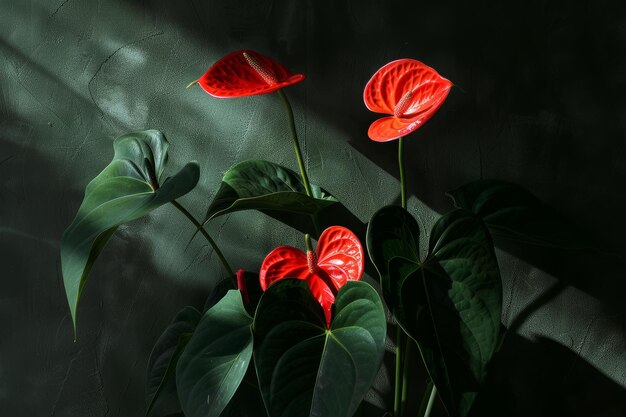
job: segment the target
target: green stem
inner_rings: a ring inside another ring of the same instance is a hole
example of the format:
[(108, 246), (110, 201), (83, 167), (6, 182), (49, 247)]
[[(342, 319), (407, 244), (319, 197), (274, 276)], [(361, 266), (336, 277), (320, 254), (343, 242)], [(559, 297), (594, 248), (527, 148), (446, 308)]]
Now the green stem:
[(173, 205), (193, 223), (199, 231), (213, 248), (218, 257), (221, 261), (224, 267), (236, 286), (235, 274), (225, 258), (223, 254), (215, 242), (201, 224), (197, 221), (193, 215), (175, 200), (172, 200), (171, 203)]
[(398, 160), (400, 175), (401, 199), (401, 204), (402, 208), (406, 209), (407, 205), (406, 194), (406, 185), (405, 176), (404, 157), (403, 158), (404, 151), (404, 138), (400, 136), (398, 143)]
[(434, 405), (435, 400), (437, 392), (437, 390), (434, 384), (433, 383), (429, 399), (423, 417), (429, 417), (431, 412)]
[[(406, 370), (408, 359), (406, 354), (403, 350), (403, 346), (406, 342), (408, 348), (409, 339), (405, 334), (401, 327), (397, 323), (396, 343), (396, 357), (395, 376), (394, 417), (404, 416), (406, 409), (405, 405), (406, 401), (407, 388), (406, 380), (409, 376), (405, 375), (408, 371)], [(398, 144), (398, 160), (400, 175), (401, 201), (402, 208), (406, 209), (406, 194), (405, 173), (403, 153), (404, 147), (403, 137), (400, 137)]]
[(428, 380), (425, 390), (420, 403), (418, 411), (417, 416), (422, 417), (424, 416), (429, 403), (430, 403), (430, 399), (431, 393), (434, 387), (432, 380)]
[(400, 416), (404, 417), (406, 414), (407, 403), (408, 383), (410, 364), (410, 358), (412, 351), (413, 346), (413, 341), (410, 337), (406, 336), (406, 341), (404, 353), (402, 375), (402, 390), (400, 404)]
[(295, 150), (300, 172), (302, 178), (306, 193), (309, 197), (313, 197), (311, 188), (304, 164), (302, 154), (300, 147), (295, 124), (293, 112), (292, 108), (284, 92), (279, 88), (278, 93), (281, 98), (286, 109), (287, 110), (290, 128), (292, 135)]
[(403, 340), (405, 336), (404, 332), (400, 326), (396, 324), (397, 328), (396, 335), (396, 350), (395, 377), (394, 400), (394, 417), (400, 417), (400, 412), (402, 389), (402, 369), (403, 349), (402, 351)]

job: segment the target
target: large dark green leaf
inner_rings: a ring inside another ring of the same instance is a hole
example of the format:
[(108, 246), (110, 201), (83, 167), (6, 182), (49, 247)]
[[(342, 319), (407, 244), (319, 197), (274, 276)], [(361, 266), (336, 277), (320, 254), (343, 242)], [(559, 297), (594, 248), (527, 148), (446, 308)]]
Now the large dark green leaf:
[(161, 178), (167, 158), (168, 143), (162, 133), (153, 130), (128, 134), (117, 138), (114, 142), (115, 153), (112, 162), (95, 178), (86, 187), (84, 199), (73, 222), (65, 231), (61, 240), (61, 258), (64, 283), (74, 327), (76, 326), (76, 310), (79, 298), (91, 267), (106, 243), (119, 225), (139, 218), (152, 210), (185, 194), (195, 187), (199, 177), (199, 168), (196, 162), (190, 162), (173, 177), (161, 182)]
[(528, 191), (519, 185), (497, 180), (478, 180), (462, 186), (448, 193), (456, 207), (471, 211), (483, 219), (494, 238), (503, 238), (534, 245), (562, 249), (581, 249), (590, 248), (594, 245), (585, 239), (579, 229), (559, 215), (553, 209), (542, 203)]
[(334, 224), (340, 224), (349, 227), (360, 222), (331, 195), (316, 185), (312, 184), (313, 199), (306, 195), (304, 186), (299, 175), (289, 169), (267, 161), (257, 160), (249, 160), (237, 164), (230, 168), (224, 175), (221, 186), (208, 210), (205, 222), (222, 215), (243, 210), (258, 210), (273, 217), (286, 224), (306, 233), (310, 233), (317, 236), (325, 228)]
[(254, 331), (257, 338), (255, 349), (255, 363), (261, 390), (268, 413), (272, 417), (281, 416), (352, 417), (375, 377), (383, 358), (386, 329), (386, 323), (382, 302), (376, 291), (367, 282), (349, 281), (339, 290), (334, 307), (334, 315), (330, 329), (326, 329), (324, 313), (311, 294), (305, 281), (286, 278), (269, 287), (261, 299), (254, 321)]
[(490, 236), (481, 220), (466, 210), (455, 210), (443, 216), (435, 225), (430, 236), (429, 252), (424, 262), (419, 259), (419, 228), (414, 218), (404, 208), (389, 206), (378, 211), (370, 221), (367, 238), (368, 253), (379, 272), (386, 300), (401, 327), (417, 342), (429, 372), (451, 416), (466, 416), (485, 377), (487, 365), (498, 346), (502, 298), (499, 270)]
[(200, 312), (194, 308), (187, 306), (182, 309), (158, 339), (151, 353), (148, 366), (147, 387), (146, 391), (147, 407), (146, 416), (150, 415), (152, 409), (161, 409), (173, 412), (181, 410), (176, 391), (175, 369), (179, 358), (191, 337), (202, 316)]
[(246, 312), (239, 290), (230, 290), (223, 299), (206, 312), (179, 360), (176, 371), (176, 383), (180, 402), (186, 417), (218, 417), (232, 398), (244, 377), (252, 356), (253, 346), (253, 338), (251, 329), (252, 319)]

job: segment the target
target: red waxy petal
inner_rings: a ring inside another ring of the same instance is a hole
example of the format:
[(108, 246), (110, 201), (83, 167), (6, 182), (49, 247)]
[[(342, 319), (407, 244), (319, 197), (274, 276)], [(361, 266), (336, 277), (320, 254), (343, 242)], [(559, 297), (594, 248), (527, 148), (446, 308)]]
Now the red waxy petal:
[(306, 279), (310, 274), (305, 253), (296, 248), (288, 246), (282, 246), (275, 249), (267, 255), (261, 267), (259, 276), (261, 289), (264, 291), (275, 281), (285, 278), (295, 278)]
[(369, 135), (372, 140), (379, 141), (386, 141), (396, 139), (417, 129), (433, 116), (445, 100), (452, 85), (450, 81), (442, 77), (432, 68), (418, 61), (410, 59), (401, 59), (390, 63), (382, 67), (370, 80), (364, 89), (364, 100), (366, 105), (371, 111), (396, 116), (378, 120), (372, 124), (369, 130)]
[[(242, 50), (231, 53), (218, 61), (198, 80), (201, 87), (209, 94), (215, 97), (222, 98), (242, 97), (246, 96), (270, 93), (284, 87), (300, 82), (305, 78), (303, 74), (293, 74), (276, 61), (253, 51)], [(245, 52), (250, 58), (244, 57)]]
[(422, 111), (433, 98), (440, 96), (443, 90), (449, 90), (452, 85), (450, 81), (442, 77), (432, 68), (418, 61), (410, 59), (400, 59), (387, 64), (377, 71), (367, 84), (364, 91), (364, 100), (367, 108), (374, 112), (393, 115), (396, 106), (407, 92), (412, 91), (411, 104), (405, 112), (403, 116), (409, 116)]
[(326, 229), (321, 235), (318, 241), (317, 249), (318, 259), (318, 266), (325, 271), (331, 278), (335, 284), (336, 288), (340, 288), (349, 280), (358, 280), (362, 277), (364, 268), (364, 256), (363, 249), (359, 240), (349, 229), (339, 226), (334, 226)]
[(357, 237), (349, 230), (340, 226), (332, 226), (325, 230), (320, 237), (317, 248), (318, 266), (317, 270), (313, 272), (309, 268), (306, 254), (299, 249), (287, 246), (282, 246), (275, 249), (264, 259), (259, 275), (261, 287), (264, 291), (274, 282), (284, 278), (299, 278), (307, 281), (312, 294), (322, 306), (329, 327), (331, 319), (331, 308), (335, 298), (332, 292), (321, 275), (327, 275), (334, 283), (337, 291), (349, 280), (358, 280), (362, 277), (364, 265), (364, 255), (362, 247)]
[(428, 109), (411, 117), (403, 117), (399, 118), (394, 116), (382, 118), (375, 121), (371, 124), (367, 135), (373, 140), (379, 142), (387, 142), (407, 135), (417, 129), (432, 117), (443, 103), (447, 95), (447, 91), (437, 103), (432, 104)]

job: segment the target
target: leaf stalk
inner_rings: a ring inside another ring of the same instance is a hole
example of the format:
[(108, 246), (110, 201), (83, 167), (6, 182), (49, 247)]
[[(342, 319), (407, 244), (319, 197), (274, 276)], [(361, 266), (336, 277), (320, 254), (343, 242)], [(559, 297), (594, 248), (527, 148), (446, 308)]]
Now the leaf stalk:
[(233, 281), (236, 289), (237, 284), (235, 274), (226, 259), (224, 255), (221, 251), (216, 243), (211, 237), (198, 220), (186, 209), (179, 203), (175, 200), (172, 200), (171, 203), (175, 207), (184, 215), (186, 216), (197, 229), (205, 238), (212, 247), (214, 251), (222, 263), (226, 271)]

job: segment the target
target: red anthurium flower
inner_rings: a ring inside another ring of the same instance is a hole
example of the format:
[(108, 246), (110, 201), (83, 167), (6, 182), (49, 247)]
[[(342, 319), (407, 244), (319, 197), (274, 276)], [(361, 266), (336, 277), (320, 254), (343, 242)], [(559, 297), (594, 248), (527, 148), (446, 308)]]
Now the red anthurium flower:
[(313, 295), (321, 305), (324, 311), (328, 326), (330, 326), (331, 316), (331, 307), (334, 302), (337, 291), (349, 280), (360, 280), (363, 274), (364, 266), (364, 256), (363, 249), (359, 240), (349, 229), (339, 226), (331, 226), (324, 231), (319, 238), (316, 252), (308, 251), (307, 254), (296, 248), (288, 246), (282, 246), (275, 249), (264, 259), (260, 272), (260, 285), (264, 291), (274, 282), (284, 278), (297, 278), (306, 280)]
[(218, 98), (228, 98), (249, 96), (269, 93), (304, 80), (304, 74), (292, 74), (280, 64), (265, 56), (250, 50), (242, 50), (231, 53), (218, 61), (197, 81), (208, 94)]
[(369, 128), (368, 135), (373, 141), (384, 142), (393, 140), (406, 135), (417, 129), (433, 116), (445, 100), (452, 85), (450, 81), (442, 77), (432, 68), (418, 61), (410, 59), (400, 59), (387, 64), (377, 71), (367, 84), (364, 91), (364, 100), (368, 109), (374, 112), (388, 114), (392, 116), (376, 120)]

